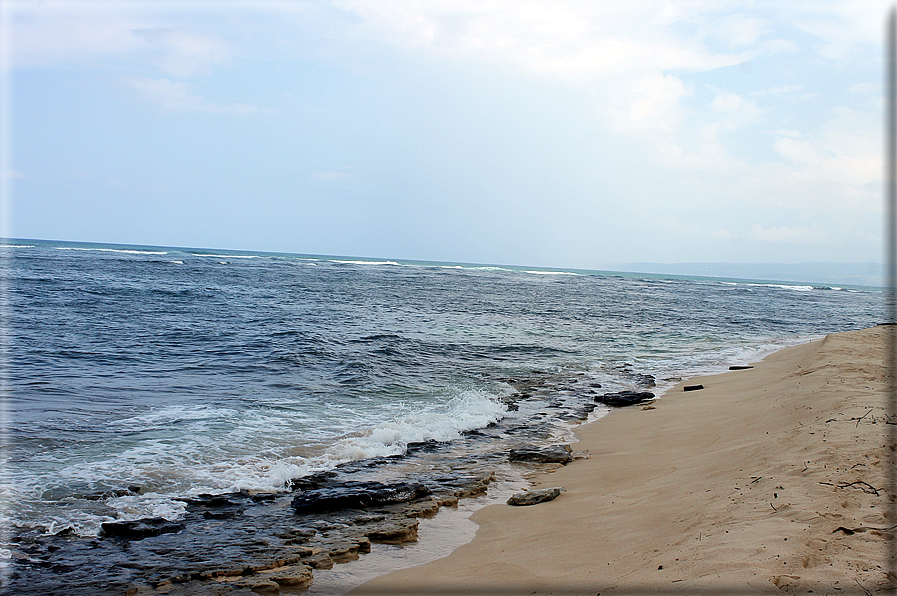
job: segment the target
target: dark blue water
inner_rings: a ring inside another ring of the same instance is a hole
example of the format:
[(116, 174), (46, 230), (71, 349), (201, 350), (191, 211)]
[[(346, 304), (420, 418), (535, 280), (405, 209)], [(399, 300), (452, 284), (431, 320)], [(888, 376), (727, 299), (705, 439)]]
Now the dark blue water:
[[(559, 385), (551, 399), (571, 403), (576, 397), (562, 387), (565, 377), (584, 379), (610, 390), (631, 387), (641, 375), (653, 374), (660, 389), (682, 376), (711, 371), (754, 358), (762, 352), (832, 332), (866, 327), (882, 321), (881, 292), (873, 289), (817, 287), (801, 284), (746, 282), (429, 263), (377, 261), (312, 256), (25, 241), (11, 241), (3, 262), (8, 280), (11, 394), (7, 402), (11, 447), (6, 490), (8, 524), (52, 533), (67, 527), (82, 535), (96, 534), (100, 522), (157, 515), (177, 519), (185, 506), (173, 496), (240, 489), (281, 490), (289, 479), (349, 461), (404, 452), (408, 442), (458, 440), (464, 432), (512, 418), (518, 426), (550, 417), (541, 401), (508, 410), (509, 379), (551, 374)], [(141, 494), (94, 501), (84, 495), (131, 484), (142, 486)], [(568, 434), (570, 425), (556, 415), (545, 441)]]

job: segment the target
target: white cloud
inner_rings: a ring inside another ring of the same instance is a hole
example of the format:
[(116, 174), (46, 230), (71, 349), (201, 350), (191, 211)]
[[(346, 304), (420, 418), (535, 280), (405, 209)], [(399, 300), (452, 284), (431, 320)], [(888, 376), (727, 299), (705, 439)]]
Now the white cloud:
[(714, 100), (710, 103), (710, 107), (713, 112), (726, 116), (726, 122), (733, 126), (755, 123), (760, 120), (763, 111), (753, 102), (733, 92), (721, 89), (710, 87), (716, 94)]
[[(881, 176), (881, 148), (880, 125), (876, 114), (863, 113), (852, 109), (842, 107), (834, 109), (834, 116), (814, 132), (798, 136), (789, 131), (777, 131), (777, 137), (773, 144), (774, 150), (797, 168), (803, 176), (855, 188), (880, 182)], [(846, 198), (855, 193), (846, 193)]]
[(153, 21), (140, 11), (135, 11), (136, 3), (52, 2), (12, 2), (9, 14), (14, 64), (18, 67), (29, 67), (76, 63), (85, 59), (126, 54), (139, 50), (144, 44), (131, 33), (136, 28), (145, 27)]
[[(494, 0), (487, 2), (452, 0), (400, 0), (372, 2), (367, 0), (336, 0), (335, 4), (359, 16), (364, 22), (356, 28), (358, 34), (405, 47), (423, 48), (445, 55), (460, 55), (482, 60), (510, 63), (522, 69), (577, 79), (620, 73), (655, 73), (672, 70), (702, 71), (739, 63), (748, 58), (749, 54), (729, 54), (710, 51), (694, 36), (678, 36), (673, 32), (676, 24), (712, 11), (709, 4), (683, 6), (650, 2), (610, 2), (515, 0)], [(748, 39), (748, 20), (744, 20), (741, 41)]]
[(232, 53), (231, 49), (225, 41), (214, 36), (184, 29), (157, 28), (155, 29), (140, 29), (133, 31), (134, 35), (146, 41), (162, 52), (155, 62), (162, 71), (177, 78), (186, 78), (210, 73), (215, 66), (219, 66), (228, 62)]
[(187, 111), (197, 111), (213, 113), (252, 114), (261, 111), (258, 107), (249, 104), (237, 103), (222, 105), (211, 102), (203, 97), (190, 91), (190, 85), (184, 82), (172, 81), (166, 78), (157, 79), (137, 77), (131, 77), (124, 80), (125, 85), (138, 92), (144, 99), (160, 106), (165, 110), (174, 112)]

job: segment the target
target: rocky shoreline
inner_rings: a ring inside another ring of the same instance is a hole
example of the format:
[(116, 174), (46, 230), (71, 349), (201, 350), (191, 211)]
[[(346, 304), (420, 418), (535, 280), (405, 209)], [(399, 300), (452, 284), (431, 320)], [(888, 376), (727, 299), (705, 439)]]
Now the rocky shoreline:
[[(402, 544), (417, 541), (420, 519), (435, 516), (441, 507), (456, 507), (460, 499), (484, 495), (499, 469), (511, 465), (525, 475), (575, 459), (570, 445), (549, 445), (551, 420), (582, 421), (599, 405), (633, 405), (654, 397), (643, 390), (653, 385), (653, 376), (641, 375), (639, 391), (600, 393), (600, 385), (585, 378), (542, 375), (522, 380), (506, 379), (517, 391), (506, 400), (512, 413), (524, 402), (545, 408), (532, 420), (508, 419), (509, 425), (472, 431), (467, 438), (476, 442), (501, 432), (515, 448), (482, 451), (457, 457), (452, 452), (454, 444), (430, 442), (409, 445), (406, 455), (350, 463), (292, 481), (289, 493), (239, 492), (183, 497), (187, 513), (176, 521), (154, 518), (104, 523), (98, 537), (79, 537), (66, 530), (50, 536), (28, 531), (12, 538), (12, 566), (3, 583), (8, 593), (76, 596), (158, 594), (182, 595), (201, 594), (251, 594), (301, 590), (312, 584), (315, 570), (328, 569), (371, 551), (372, 544)], [(521, 445), (523, 437), (547, 442)], [(131, 486), (121, 494), (140, 492), (140, 486)], [(425, 457), (427, 466), (408, 460)], [(120, 494), (96, 496), (101, 499)]]

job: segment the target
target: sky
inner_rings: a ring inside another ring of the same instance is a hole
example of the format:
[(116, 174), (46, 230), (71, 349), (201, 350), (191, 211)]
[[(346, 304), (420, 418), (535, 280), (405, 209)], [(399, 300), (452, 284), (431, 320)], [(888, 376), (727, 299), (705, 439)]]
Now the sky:
[(594, 269), (619, 262), (878, 262), (882, 261), (882, 42), (887, 1), (741, 1), (414, 0), (69, 2), (4, 0), (1, 6), (3, 236), (9, 237)]

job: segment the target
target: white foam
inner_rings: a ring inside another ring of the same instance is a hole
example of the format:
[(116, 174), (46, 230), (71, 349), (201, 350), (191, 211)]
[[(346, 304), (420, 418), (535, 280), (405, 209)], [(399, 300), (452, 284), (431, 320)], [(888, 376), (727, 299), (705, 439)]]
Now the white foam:
[(346, 264), (369, 265), (393, 265), (397, 266), (401, 264), (393, 261), (375, 261), (353, 260), (345, 260), (332, 259), (330, 262)]
[(789, 290), (798, 291), (812, 291), (814, 288), (814, 286), (808, 285), (800, 285), (778, 284), (767, 284), (751, 283), (746, 285), (758, 287), (764, 287), (785, 289)]
[(201, 257), (224, 258), (239, 258), (246, 259), (267, 258), (271, 258), (261, 255), (239, 255), (217, 254), (211, 254), (195, 253), (191, 256)]
[(460, 393), (443, 405), (417, 411), (377, 425), (360, 436), (345, 438), (326, 451), (325, 456), (335, 462), (354, 461), (370, 458), (404, 454), (409, 443), (432, 441), (446, 442), (460, 438), (461, 432), (484, 427), (499, 420), (506, 411), (506, 407), (485, 391), (469, 390)]
[(151, 255), (162, 255), (169, 254), (168, 251), (149, 251), (143, 250), (121, 249), (99, 248), (77, 247), (53, 247), (59, 250), (92, 251), (107, 252), (130, 254)]
[(105, 503), (116, 511), (116, 520), (125, 521), (131, 521), (149, 517), (161, 517), (170, 521), (175, 521), (182, 518), (186, 512), (186, 503), (178, 500), (173, 500), (163, 495), (151, 493), (144, 495), (132, 495), (107, 499)]
[(565, 275), (578, 276), (579, 274), (574, 272), (556, 271), (544, 271), (530, 270), (526, 270), (525, 273), (541, 275)]

